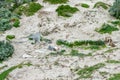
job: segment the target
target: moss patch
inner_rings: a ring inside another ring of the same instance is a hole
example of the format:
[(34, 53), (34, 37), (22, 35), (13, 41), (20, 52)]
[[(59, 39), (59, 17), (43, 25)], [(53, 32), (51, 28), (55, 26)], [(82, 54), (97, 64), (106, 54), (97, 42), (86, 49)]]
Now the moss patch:
[(58, 39), (60, 40), (57, 40), (56, 44), (59, 45), (63, 45), (71, 48), (76, 47), (78, 47), (86, 49), (98, 49), (102, 48), (106, 46), (104, 42), (105, 41), (97, 40), (99, 41), (86, 40), (80, 41), (68, 42), (69, 41)]
[(107, 60), (106, 63), (111, 63), (115, 64), (116, 63), (120, 63), (120, 61), (114, 60)]
[(48, 2), (52, 4), (56, 4), (67, 3), (69, 1), (67, 0), (43, 0), (43, 2)]
[(88, 56), (92, 56), (92, 54), (90, 52), (89, 54), (79, 53), (78, 50), (74, 50), (72, 49), (69, 55), (73, 56), (84, 57)]
[(88, 67), (78, 70), (77, 74), (81, 77), (79, 78), (90, 78), (94, 71), (98, 70), (100, 68), (105, 66), (105, 64), (103, 63), (99, 63), (93, 66), (89, 67)]
[(120, 80), (120, 73), (116, 74), (114, 74), (112, 78), (111, 76), (108, 80)]
[(25, 65), (29, 66), (33, 64), (29, 63), (25, 63), (27, 64), (20, 63), (22, 64), (19, 64), (15, 66), (13, 66), (8, 69), (4, 71), (0, 74), (0, 80), (5, 80), (6, 78), (9, 74), (9, 73), (18, 68), (21, 68)]
[(101, 28), (97, 28), (96, 31), (102, 34), (107, 33), (111, 34), (113, 31), (118, 31), (119, 30), (116, 26), (104, 23)]
[(17, 10), (13, 11), (20, 15), (23, 13), (27, 16), (31, 16), (35, 14), (36, 12), (42, 8), (42, 6), (38, 3), (32, 2), (30, 3), (29, 3), (25, 6), (21, 5), (23, 6), (19, 6), (18, 8), (15, 9)]
[(56, 10), (56, 11), (58, 14), (58, 16), (69, 17), (71, 17), (75, 12), (79, 11), (76, 7), (72, 7), (69, 5), (63, 5), (59, 6)]
[(95, 4), (93, 8), (97, 8), (101, 7), (105, 9), (108, 9), (110, 5), (107, 4), (103, 2), (99, 2), (95, 3)]
[(82, 2), (81, 7), (87, 8), (91, 7), (87, 4), (83, 3)]
[(120, 26), (120, 20), (116, 20), (114, 21), (110, 21), (110, 23), (116, 26)]
[(7, 35), (6, 38), (6, 40), (11, 40), (15, 38), (15, 35)]
[(18, 27), (20, 26), (20, 22), (19, 19), (16, 19), (13, 24), (13, 26), (17, 28)]

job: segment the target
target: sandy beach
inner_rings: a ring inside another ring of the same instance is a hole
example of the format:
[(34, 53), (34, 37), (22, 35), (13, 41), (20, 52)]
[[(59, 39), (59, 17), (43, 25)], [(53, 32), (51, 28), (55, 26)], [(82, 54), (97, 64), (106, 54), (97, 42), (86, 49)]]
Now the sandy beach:
[[(112, 32), (112, 34), (101, 34), (95, 31), (96, 28), (101, 28), (102, 24), (112, 20), (117, 20), (109, 14), (108, 10), (106, 10), (100, 7), (98, 8), (93, 8), (94, 4), (99, 1), (101, 1), (110, 5), (112, 5), (114, 1), (115, 0), (70, 0), (67, 4), (77, 8), (80, 10), (71, 17), (67, 18), (65, 18), (57, 15), (56, 11), (55, 11), (60, 4), (54, 5), (48, 3), (44, 3), (42, 0), (38, 0), (37, 2), (44, 6), (44, 7), (32, 16), (28, 17), (24, 15), (21, 16), (20, 22), (20, 27), (18, 28), (13, 28), (10, 30), (5, 31), (4, 33), (0, 34), (0, 40), (5, 40), (6, 35), (11, 34), (11, 35), (15, 35), (15, 39), (12, 40), (12, 44), (15, 48), (15, 51), (13, 55), (9, 59), (5, 61), (1, 64), (0, 63), (0, 67), (5, 65), (9, 66), (0, 71), (1, 72), (9, 68), (22, 62), (29, 62), (34, 65), (28, 67), (26, 66), (22, 68), (18, 69), (16, 69), (10, 73), (7, 80), (107, 80), (111, 75), (116, 73), (120, 73), (120, 63), (118, 64), (112, 64), (106, 63), (104, 62), (108, 60), (115, 60), (120, 61), (120, 30)], [(64, 54), (69, 54), (71, 50), (70, 48), (65, 47), (56, 45), (56, 41), (59, 39), (70, 41), (81, 40), (104, 40), (105, 38), (105, 37), (109, 37), (112, 39), (116, 46), (114, 47), (109, 46), (100, 50), (95, 51), (93, 50), (86, 50), (79, 48), (78, 47), (79, 52), (87, 54), (92, 52), (92, 56), (81, 57), (77, 56), (54, 55), (50, 55), (51, 51), (52, 53), (53, 51), (48, 49), (49, 46), (52, 46), (56, 48), (56, 50), (60, 50), (65, 49), (66, 53)], [(92, 66), (99, 63), (105, 63), (105, 65), (105, 66), (97, 70), (93, 73), (91, 78), (88, 78), (78, 79), (79, 75), (75, 72), (75, 69), (81, 69), (85, 67), (86, 66)], [(31, 34), (36, 33), (39, 32), (43, 37), (52, 41), (51, 43), (47, 43), (43, 41), (40, 41), (40, 43), (32, 44), (31, 45), (31, 41), (27, 38), (25, 38)], [(76, 6), (76, 5), (81, 3), (86, 3), (90, 5), (90, 8), (84, 8), (80, 6)], [(116, 49), (110, 52), (106, 53), (104, 52), (110, 49)], [(100, 72), (104, 72), (109, 73), (106, 75), (101, 75)]]

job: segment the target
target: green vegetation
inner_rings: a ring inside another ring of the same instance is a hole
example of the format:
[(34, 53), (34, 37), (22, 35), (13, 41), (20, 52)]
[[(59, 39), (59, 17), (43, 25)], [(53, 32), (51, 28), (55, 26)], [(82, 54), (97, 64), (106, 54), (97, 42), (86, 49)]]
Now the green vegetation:
[(20, 22), (19, 19), (16, 19), (14, 22), (13, 26), (17, 28), (18, 27), (20, 26)]
[(0, 8), (0, 31), (4, 31), (8, 30), (12, 28), (12, 23), (15, 22), (11, 20), (15, 19), (18, 19), (19, 17), (19, 16), (13, 13), (9, 10), (5, 8)]
[(97, 2), (94, 6), (93, 8), (97, 8), (101, 7), (105, 9), (108, 9), (110, 5), (107, 4), (103, 2)]
[(21, 14), (24, 13), (25, 9), (24, 11), (25, 7), (26, 6), (21, 6), (23, 5), (20, 6), (14, 10), (15, 13), (19, 15), (23, 15)]
[(14, 48), (9, 42), (1, 41), (0, 42), (0, 61), (6, 60), (8, 57), (12, 56), (12, 55), (14, 52)]
[(78, 50), (74, 50), (72, 49), (69, 55), (73, 56), (84, 57), (88, 56), (92, 56), (92, 54), (90, 52), (89, 54), (79, 53)]
[(106, 63), (120, 63), (120, 61), (114, 60), (107, 60)]
[(11, 25), (9, 20), (7, 19), (0, 19), (0, 31), (4, 31), (9, 30), (12, 28), (12, 25)]
[(112, 78), (111, 76), (108, 80), (120, 80), (120, 73), (116, 74), (114, 74)]
[(114, 51), (120, 49), (118, 48), (111, 48), (113, 49), (109, 49), (104, 52), (105, 53), (110, 53)]
[(102, 48), (106, 46), (104, 42), (105, 41), (100, 40), (96, 41), (88, 40), (79, 41), (69, 42), (68, 41), (59, 39), (60, 40), (57, 40), (56, 44), (59, 45), (63, 45), (71, 48), (76, 47), (80, 47), (86, 49), (98, 49)]
[(81, 6), (85, 8), (89, 8), (90, 6), (88, 4), (82, 3)]
[(115, 2), (114, 2), (112, 7), (111, 7), (109, 11), (110, 15), (114, 16), (115, 18), (120, 19), (120, 0), (115, 0)]
[(20, 16), (23, 12), (26, 16), (31, 16), (35, 14), (36, 12), (42, 8), (42, 7), (39, 3), (31, 2), (32, 3), (28, 3), (26, 6), (22, 6), (24, 5), (18, 7), (17, 9), (16, 7), (15, 13), (19, 14)]
[(43, 2), (48, 2), (52, 4), (56, 4), (67, 3), (69, 1), (67, 0), (43, 0)]
[(97, 28), (96, 31), (102, 34), (107, 33), (111, 34), (113, 31), (118, 31), (119, 29), (115, 26), (108, 24), (104, 23), (101, 28)]
[(120, 20), (116, 20), (114, 21), (110, 21), (111, 23), (112, 24), (116, 26), (120, 26)]
[(35, 3), (33, 2), (31, 3), (30, 4), (26, 6), (25, 10), (24, 14), (25, 12), (25, 15), (30, 16), (35, 14), (33, 13), (35, 13), (40, 9), (43, 7), (38, 3)]
[(24, 0), (16, 1), (18, 0), (13, 0), (14, 5), (13, 6), (13, 10), (14, 10), (20, 6), (26, 3), (28, 3), (36, 1), (37, 0)]
[(24, 64), (22, 63), (20, 64), (19, 64), (15, 66), (11, 67), (8, 69), (4, 71), (0, 74), (0, 80), (5, 80), (5, 79), (9, 74), (11, 72), (17, 68), (21, 68), (25, 65), (29, 66), (33, 65), (29, 63)]
[(105, 66), (105, 64), (103, 63), (99, 63), (90, 67), (86, 67), (82, 69), (78, 70), (77, 74), (81, 77), (78, 78), (90, 78), (94, 71), (98, 70), (100, 68)]
[(15, 38), (15, 35), (7, 35), (6, 38), (6, 40), (11, 40)]
[(11, 11), (12, 11), (21, 5), (26, 4), (24, 3), (29, 3), (37, 0), (18, 0), (20, 1), (14, 0), (0, 0), (0, 7), (3, 7), (10, 10)]
[(58, 16), (69, 17), (73, 16), (71, 15), (73, 14), (78, 11), (79, 11), (76, 7), (72, 7), (69, 5), (63, 5), (59, 6), (56, 10), (56, 11), (58, 14)]

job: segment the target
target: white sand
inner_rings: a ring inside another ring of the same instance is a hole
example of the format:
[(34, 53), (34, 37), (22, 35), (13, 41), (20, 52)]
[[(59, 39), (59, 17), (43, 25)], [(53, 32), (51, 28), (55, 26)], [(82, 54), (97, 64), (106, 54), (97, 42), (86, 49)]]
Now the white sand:
[[(103, 39), (108, 36), (109, 36), (115, 41), (118, 48), (120, 47), (120, 31), (113, 32), (111, 35), (107, 34), (100, 34), (94, 31), (95, 29), (96, 28), (101, 27), (102, 24), (110, 20), (115, 20), (114, 18), (109, 15), (108, 11), (101, 8), (93, 9), (94, 4), (99, 1), (106, 2), (104, 3), (112, 4), (114, 0), (70, 0), (70, 2), (68, 2), (69, 5), (74, 6), (77, 4), (82, 3), (88, 3), (91, 7), (87, 9), (80, 7), (82, 6), (75, 6), (81, 11), (79, 11), (69, 18), (58, 17), (56, 11), (55, 13), (55, 9), (60, 5), (52, 5), (47, 3), (43, 3), (42, 0), (38, 0), (38, 2), (44, 6), (44, 8), (36, 13), (36, 14), (30, 17), (28, 17), (22, 16), (21, 23), (19, 28), (13, 28), (10, 30), (5, 32), (4, 34), (0, 35), (0, 40), (4, 40), (6, 36), (6, 35), (11, 34), (15, 35), (16, 37), (13, 41), (12, 45), (13, 44), (15, 48), (15, 52), (12, 57), (7, 60), (9, 61), (4, 61), (2, 65), (1, 63), (0, 66), (7, 64), (10, 67), (14, 65), (16, 65), (22, 62), (23, 61), (29, 61), (34, 65), (29, 67), (24, 67), (20, 69), (17, 69), (10, 73), (9, 80), (74, 80), (78, 75), (74, 73), (76, 72), (71, 71), (71, 69), (75, 69), (78, 67), (82, 68), (87, 65), (87, 66), (91, 66), (105, 61), (109, 58), (111, 59), (120, 60), (120, 50), (117, 50), (111, 53), (105, 54), (105, 56), (103, 55), (107, 48), (104, 49), (93, 53), (96, 56), (92, 56), (83, 58), (66, 56), (50, 56), (46, 57), (46, 55), (50, 53), (50, 50), (47, 49), (49, 44), (44, 44), (41, 42), (40, 44), (32, 45), (30, 41), (26, 38), (21, 38), (27, 36), (33, 33), (40, 32), (44, 37), (52, 40), (52, 44), (51, 45), (57, 46), (56, 44), (56, 40), (60, 39), (69, 40), (67, 41), (82, 40), (94, 40)], [(104, 68), (100, 69), (100, 71), (106, 71), (110, 73), (118, 73), (120, 70), (119, 65), (120, 67), (120, 64), (116, 65), (112, 64), (111, 65), (107, 64)], [(80, 79), (83, 80), (106, 80), (109, 76), (105, 77), (105, 78), (102, 76), (96, 71), (91, 79)], [(86, 50), (80, 50), (81, 52), (86, 53), (90, 52), (92, 51)], [(55, 66), (55, 62), (57, 62), (60, 64), (56, 65)], [(45, 33), (49, 33), (50, 34), (45, 34)], [(21, 42), (22, 40), (22, 43), (18, 43)], [(100, 54), (102, 55), (98, 55), (99, 54)]]

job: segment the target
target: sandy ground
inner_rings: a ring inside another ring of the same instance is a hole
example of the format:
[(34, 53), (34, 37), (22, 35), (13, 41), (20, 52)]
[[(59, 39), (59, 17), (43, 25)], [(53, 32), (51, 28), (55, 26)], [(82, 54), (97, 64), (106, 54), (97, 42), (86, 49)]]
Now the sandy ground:
[[(7, 65), (8, 65), (8, 67), (4, 69), (4, 70), (14, 65), (16, 65), (24, 61), (29, 62), (30, 62), (34, 65), (29, 67), (24, 67), (20, 69), (17, 69), (13, 71), (9, 74), (9, 80), (75, 80), (78, 76), (72, 69), (80, 68), (84, 68), (84, 66), (90, 66), (106, 61), (107, 59), (111, 59), (120, 60), (120, 51), (119, 49), (114, 51), (110, 53), (104, 54), (104, 50), (105, 51), (109, 49), (107, 48), (94, 52), (93, 55), (95, 56), (90, 56), (83, 58), (76, 57), (70, 56), (63, 56), (57, 55), (58, 56), (51, 55), (47, 56), (51, 51), (47, 49), (49, 45), (55, 46), (61, 49), (62, 47), (56, 45), (56, 40), (60, 39), (69, 40), (67, 41), (84, 40), (94, 40), (103, 39), (106, 37), (111, 37), (116, 43), (116, 48), (120, 48), (120, 31), (116, 31), (111, 34), (100, 34), (96, 32), (95, 33), (95, 28), (101, 27), (102, 24), (106, 22), (111, 20), (115, 20), (114, 18), (109, 15), (108, 11), (101, 8), (93, 9), (94, 4), (99, 1), (103, 1), (104, 2), (112, 5), (112, 4), (114, 0), (69, 0), (68, 4), (72, 6), (74, 6), (77, 4), (82, 3), (86, 3), (90, 5), (90, 8), (87, 9), (80, 6), (75, 6), (81, 11), (79, 11), (72, 16), (73, 17), (67, 18), (59, 17), (55, 11), (55, 9), (60, 5), (52, 5), (47, 3), (43, 3), (42, 0), (37, 1), (45, 7), (43, 8), (34, 15), (29, 17), (23, 16), (22, 15), (20, 27), (18, 28), (12, 28), (11, 30), (7, 31), (3, 34), (0, 35), (0, 40), (5, 40), (6, 35), (11, 34), (16, 36), (16, 37), (12, 42), (15, 48), (15, 52), (12, 57), (2, 63), (0, 66)], [(36, 32), (40, 32), (44, 37), (49, 39), (53, 42), (50, 44), (43, 42), (42, 42), (35, 44), (31, 44), (31, 43), (27, 38), (23, 38), (25, 37)], [(120, 64), (115, 64), (117, 65), (111, 64), (106, 64), (106, 66), (98, 70), (103, 72), (105, 71), (110, 73), (111, 74), (120, 72)], [(99, 71), (95, 71), (91, 79), (79, 79), (82, 80), (105, 80), (110, 77), (108, 76), (102, 76), (97, 72)], [(92, 52), (89, 50), (84, 50), (80, 49), (81, 52), (85, 53)], [(58, 65), (54, 65), (57, 61)], [(1, 73), (3, 70), (0, 71)]]

